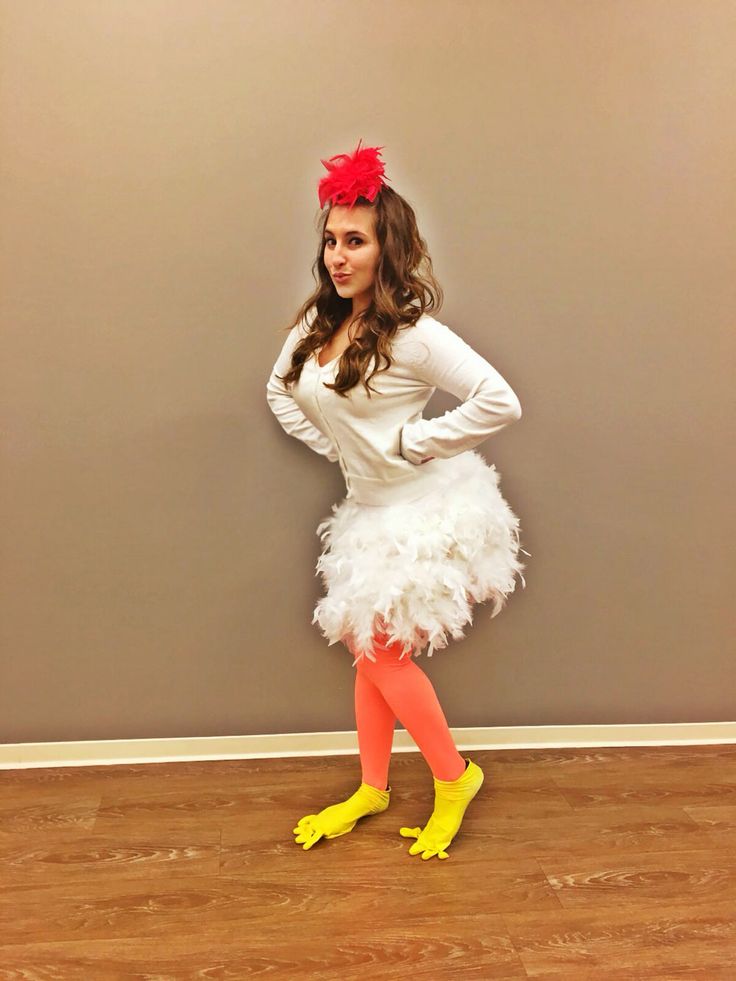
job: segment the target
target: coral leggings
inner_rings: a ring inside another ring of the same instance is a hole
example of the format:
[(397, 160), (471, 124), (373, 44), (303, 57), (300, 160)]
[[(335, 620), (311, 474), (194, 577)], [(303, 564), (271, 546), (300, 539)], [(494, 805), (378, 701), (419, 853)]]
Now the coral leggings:
[(385, 635), (378, 633), (373, 638), (374, 663), (364, 655), (356, 664), (355, 689), (355, 711), (363, 782), (382, 790), (387, 789), (389, 768), (395, 724), (398, 719), (414, 740), (437, 779), (450, 781), (462, 776), (466, 764), (456, 747), (431, 680), (408, 653), (401, 660), (402, 644), (384, 645)]

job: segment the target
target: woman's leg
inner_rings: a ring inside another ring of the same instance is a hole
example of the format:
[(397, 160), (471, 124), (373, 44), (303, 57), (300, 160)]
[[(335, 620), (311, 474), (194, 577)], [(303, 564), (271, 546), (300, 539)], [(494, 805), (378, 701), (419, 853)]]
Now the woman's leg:
[(362, 670), (356, 670), (355, 681), (355, 713), (363, 782), (383, 791), (388, 789), (388, 774), (396, 720), (395, 715), (376, 686)]
[(356, 675), (355, 686), (355, 707), (363, 777), (360, 787), (346, 800), (326, 807), (317, 813), (307, 815), (299, 820), (293, 830), (296, 843), (308, 850), (324, 837), (329, 838), (339, 837), (351, 831), (359, 819), (385, 811), (389, 805), (390, 792), (387, 786), (389, 765), (396, 718), (377, 689), (366, 675), (361, 672)]
[[(375, 636), (372, 650), (378, 661), (373, 662), (364, 655), (356, 664), (357, 673), (373, 683), (392, 713), (396, 716), (413, 738), (428, 764), (435, 778), (445, 781), (455, 780), (464, 773), (466, 764), (456, 747), (444, 714), (431, 681), (409, 653), (400, 659), (402, 645), (398, 643), (387, 646), (381, 643), (381, 635)], [(383, 773), (380, 768), (374, 775), (382, 777)], [(385, 753), (385, 737), (382, 747)]]
[(399, 829), (401, 836), (415, 839), (409, 850), (410, 855), (421, 854), (423, 861), (435, 856), (441, 859), (449, 858), (447, 849), (460, 829), (466, 809), (480, 789), (484, 779), (483, 771), (472, 761), (463, 759), (456, 748), (431, 681), (409, 654), (400, 659), (401, 645), (385, 646), (380, 642), (384, 637), (374, 638), (375, 663), (364, 657), (357, 662), (361, 669), (376, 685), (387, 703), (414, 739), (434, 774), (435, 801), (433, 811), (425, 827), (403, 827)]

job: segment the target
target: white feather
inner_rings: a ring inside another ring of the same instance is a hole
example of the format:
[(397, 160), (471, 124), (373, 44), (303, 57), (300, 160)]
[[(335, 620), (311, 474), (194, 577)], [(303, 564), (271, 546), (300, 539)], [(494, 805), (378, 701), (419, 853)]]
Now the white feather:
[(466, 637), (463, 628), (473, 623), (473, 604), (493, 601), (492, 619), (499, 613), (515, 587), (516, 574), (526, 586), (522, 571), (526, 567), (519, 559), (519, 538), (519, 521), (500, 492), (498, 470), (473, 450), (458, 454), (446, 481), (428, 494), (409, 503), (380, 506), (360, 504), (346, 497), (332, 506), (331, 514), (320, 522), (316, 532), (323, 544), (314, 575), (321, 576), (326, 593), (316, 604), (312, 624), (316, 623), (330, 646), (341, 640), (356, 657), (354, 664), (364, 655), (374, 660), (373, 643), (376, 630), (385, 630), (388, 644), (400, 641), (407, 653), (420, 654), (427, 646), (427, 656), (448, 646), (448, 633), (455, 641)]

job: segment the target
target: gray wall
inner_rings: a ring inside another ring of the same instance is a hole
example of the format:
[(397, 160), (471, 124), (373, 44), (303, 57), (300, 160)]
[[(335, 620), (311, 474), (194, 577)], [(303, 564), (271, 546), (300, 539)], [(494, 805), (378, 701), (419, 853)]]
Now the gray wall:
[[(265, 401), (265, 383), (284, 337), (279, 329), (311, 289), (320, 159), (364, 143), (383, 146), (388, 177), (416, 208), (447, 298), (439, 316), (499, 368), (521, 397), (524, 418), (480, 447), (501, 472), (503, 492), (522, 521), (528, 580), (497, 619), (479, 607), (466, 639), (421, 662), (436, 684), (451, 726), (725, 720), (734, 719), (734, 225), (736, 7), (730, 2), (426, 2), (101, 2), (29, 0), (2, 4), (2, 546), (1, 742), (354, 729), (351, 658), (340, 644), (329, 648), (310, 620), (318, 594), (316, 525), (344, 491), (340, 470), (281, 432)], [(429, 415), (457, 403), (437, 392)]]

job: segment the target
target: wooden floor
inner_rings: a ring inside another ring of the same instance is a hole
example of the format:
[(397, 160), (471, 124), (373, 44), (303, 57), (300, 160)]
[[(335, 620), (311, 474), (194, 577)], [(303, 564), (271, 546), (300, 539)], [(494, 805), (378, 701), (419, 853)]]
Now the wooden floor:
[(398, 827), (426, 824), (434, 801), (431, 774), (420, 754), (394, 754), (391, 769), (392, 802), (387, 812), (360, 820), (352, 833), (303, 851), (291, 832), (298, 818), (351, 795), (361, 780), (356, 756), (0, 771), (0, 978), (30, 979), (308, 979), (323, 981), (537, 978), (577, 981), (620, 979), (736, 980), (736, 746), (723, 746), (482, 752), (465, 753), (482, 766), (487, 777), (444, 861), (411, 856)]

